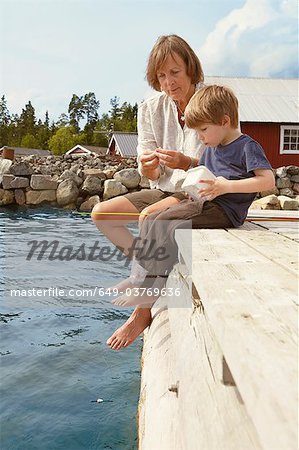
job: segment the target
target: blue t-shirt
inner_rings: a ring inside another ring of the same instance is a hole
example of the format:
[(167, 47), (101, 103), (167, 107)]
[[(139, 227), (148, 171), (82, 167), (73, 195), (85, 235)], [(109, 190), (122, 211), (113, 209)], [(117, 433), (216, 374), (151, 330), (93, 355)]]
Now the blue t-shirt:
[[(222, 176), (227, 179), (232, 180), (238, 180), (255, 176), (253, 171), (257, 169), (271, 169), (271, 165), (267, 159), (261, 146), (254, 140), (246, 134), (242, 134), (239, 138), (227, 145), (215, 147), (207, 147), (199, 162), (199, 165), (204, 165), (216, 176)], [(255, 197), (257, 193), (230, 193), (216, 197), (213, 201), (223, 208), (224, 211), (234, 226), (237, 227), (242, 225), (247, 215), (248, 209)]]

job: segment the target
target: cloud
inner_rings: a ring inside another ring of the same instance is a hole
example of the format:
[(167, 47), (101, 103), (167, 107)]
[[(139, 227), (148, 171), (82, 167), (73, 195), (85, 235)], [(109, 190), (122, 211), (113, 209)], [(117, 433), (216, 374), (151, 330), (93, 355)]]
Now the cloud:
[(227, 16), (218, 21), (214, 29), (207, 37), (198, 54), (203, 64), (205, 73), (210, 75), (266, 77), (298, 77), (298, 64), (297, 17), (296, 0), (246, 0), (241, 8), (232, 10)]

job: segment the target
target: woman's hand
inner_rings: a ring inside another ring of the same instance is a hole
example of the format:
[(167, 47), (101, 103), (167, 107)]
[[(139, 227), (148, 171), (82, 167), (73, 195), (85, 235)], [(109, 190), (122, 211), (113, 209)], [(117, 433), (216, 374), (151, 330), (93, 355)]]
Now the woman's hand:
[(214, 180), (210, 180), (200, 179), (199, 182), (204, 183), (208, 185), (208, 187), (204, 189), (202, 189), (198, 191), (201, 196), (208, 197), (210, 201), (211, 200), (221, 195), (231, 192), (230, 183), (230, 181), (225, 178), (221, 176), (219, 176)]
[(191, 158), (178, 151), (174, 150), (167, 150), (159, 148), (158, 147), (155, 151), (155, 152), (159, 159), (162, 164), (170, 168), (174, 169), (178, 169), (187, 170), (189, 167), (191, 162)]
[(142, 169), (149, 170), (153, 170), (159, 167), (160, 162), (158, 157), (156, 154), (156, 150), (145, 150), (140, 156), (139, 160), (142, 166)]

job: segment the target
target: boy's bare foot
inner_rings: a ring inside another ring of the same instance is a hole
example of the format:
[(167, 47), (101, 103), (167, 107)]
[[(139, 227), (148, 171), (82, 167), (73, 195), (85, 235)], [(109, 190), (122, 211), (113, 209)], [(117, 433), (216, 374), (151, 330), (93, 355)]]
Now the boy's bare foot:
[(152, 320), (151, 314), (151, 310), (147, 308), (136, 308), (128, 319), (121, 327), (116, 330), (113, 334), (107, 341), (107, 345), (113, 349), (118, 350), (129, 345), (141, 334), (143, 330), (149, 326)]

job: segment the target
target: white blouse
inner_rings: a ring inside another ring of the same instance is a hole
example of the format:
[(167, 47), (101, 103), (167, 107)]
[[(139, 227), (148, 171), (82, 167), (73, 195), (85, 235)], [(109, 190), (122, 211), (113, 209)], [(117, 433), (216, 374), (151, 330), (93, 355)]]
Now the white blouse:
[[(178, 114), (176, 105), (174, 101), (163, 92), (141, 103), (138, 109), (138, 147), (137, 145), (138, 162), (141, 154), (146, 150), (153, 150), (159, 147), (166, 150), (177, 150), (188, 156), (196, 158), (200, 158), (204, 150), (204, 146), (199, 139), (195, 130), (188, 128), (185, 124), (183, 130), (178, 120)], [(157, 188), (166, 191), (173, 192), (178, 191), (186, 175), (186, 171), (179, 169), (172, 169), (165, 166), (160, 166), (161, 172), (160, 179), (153, 181), (149, 180), (151, 188)], [(141, 163), (137, 165), (141, 174)]]

